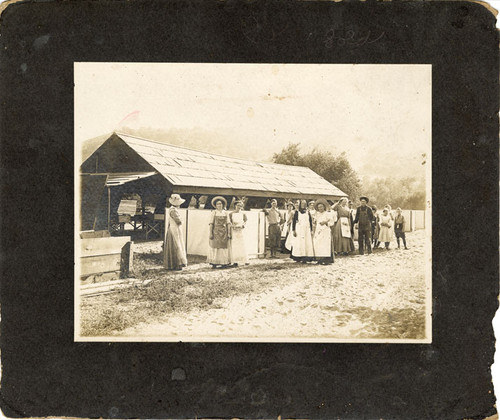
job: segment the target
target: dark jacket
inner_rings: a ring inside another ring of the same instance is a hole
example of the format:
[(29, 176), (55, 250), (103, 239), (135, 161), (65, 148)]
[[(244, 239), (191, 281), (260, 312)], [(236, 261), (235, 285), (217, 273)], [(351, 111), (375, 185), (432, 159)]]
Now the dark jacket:
[[(367, 214), (369, 223), (368, 223), (367, 227), (371, 227), (374, 217), (372, 209), (368, 206), (366, 206), (367, 210)], [(359, 207), (358, 207), (356, 211), (356, 215), (353, 223), (359, 223), (360, 210), (361, 206)]]

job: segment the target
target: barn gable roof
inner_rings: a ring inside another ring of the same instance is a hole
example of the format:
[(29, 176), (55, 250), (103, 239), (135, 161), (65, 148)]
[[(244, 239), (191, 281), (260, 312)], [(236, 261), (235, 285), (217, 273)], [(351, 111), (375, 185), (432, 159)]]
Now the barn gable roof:
[(153, 168), (173, 185), (175, 190), (185, 192), (197, 188), (204, 189), (244, 191), (262, 192), (266, 195), (277, 193), (291, 196), (322, 196), (334, 198), (346, 196), (346, 194), (310, 169), (304, 167), (258, 162), (224, 156), (185, 148), (120, 133), (114, 133)]

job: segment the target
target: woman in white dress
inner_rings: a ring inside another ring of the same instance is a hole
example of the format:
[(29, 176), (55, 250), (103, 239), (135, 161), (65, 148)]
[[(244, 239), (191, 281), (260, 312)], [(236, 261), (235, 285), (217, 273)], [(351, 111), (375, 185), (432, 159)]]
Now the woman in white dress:
[(182, 224), (179, 213), (177, 209), (185, 200), (181, 198), (179, 194), (172, 194), (169, 201), (172, 206), (168, 209), (165, 215), (165, 221), (167, 225), (164, 250), (164, 266), (169, 270), (174, 270), (178, 271), (187, 265), (186, 251), (183, 237), (183, 233), (181, 228)]
[(243, 202), (238, 200), (235, 204), (235, 210), (229, 214), (231, 225), (231, 260), (234, 266), (243, 265), (248, 265), (249, 263), (243, 232), (247, 221), (247, 216), (242, 212), (243, 206)]
[(380, 217), (380, 230), (378, 239), (380, 243), (385, 242), (385, 248), (389, 250), (389, 245), (393, 238), (393, 232), (392, 228), (393, 222), (391, 215), (389, 214), (389, 210), (386, 206), (383, 210), (383, 214)]
[(294, 214), (292, 222), (292, 227), (293, 237), (291, 258), (297, 262), (305, 263), (313, 260), (315, 255), (314, 252), (312, 236), (312, 218), (310, 213), (307, 209), (307, 204), (305, 200), (301, 200), (299, 208)]
[(332, 215), (329, 211), (329, 206), (325, 199), (320, 199), (315, 202), (315, 215), (314, 224), (313, 241), (315, 257), (318, 264), (327, 265), (333, 263), (332, 234), (331, 227), (334, 223)]
[(295, 212), (295, 206), (293, 202), (288, 202), (286, 206), (287, 207), (287, 211), (285, 215), (285, 224), (283, 225), (282, 236), (285, 236), (284, 246), (281, 253), (290, 253), (292, 245), (293, 234), (292, 231), (292, 224), (293, 216)]

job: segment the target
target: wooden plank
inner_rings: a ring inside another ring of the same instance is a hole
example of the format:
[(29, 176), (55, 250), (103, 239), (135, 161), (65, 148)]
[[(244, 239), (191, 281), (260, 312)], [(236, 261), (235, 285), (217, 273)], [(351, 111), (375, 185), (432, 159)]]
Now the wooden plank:
[(121, 253), (120, 254), (102, 255), (94, 256), (80, 259), (81, 267), (81, 276), (87, 276), (93, 274), (116, 271), (120, 271)]
[(109, 231), (105, 230), (100, 230), (98, 231), (82, 231), (80, 234), (80, 238), (84, 239), (91, 238), (99, 238), (110, 237), (110, 235)]
[(130, 279), (121, 280), (121, 282), (110, 285), (104, 286), (99, 287), (101, 288), (87, 289), (80, 289), (80, 297), (85, 297), (96, 296), (116, 292), (122, 289), (131, 287), (136, 286), (141, 286), (143, 283), (143, 281), (135, 279), (131, 281)]
[(123, 237), (92, 238), (81, 239), (81, 257), (95, 256), (111, 254), (121, 254), (121, 251), (124, 245), (131, 240), (130, 236), (125, 236)]
[(125, 282), (130, 281), (130, 279), (120, 279), (116, 280), (113, 280), (109, 281), (84, 284), (80, 286), (80, 290), (84, 290), (97, 289), (101, 288), (118, 284), (121, 284)]

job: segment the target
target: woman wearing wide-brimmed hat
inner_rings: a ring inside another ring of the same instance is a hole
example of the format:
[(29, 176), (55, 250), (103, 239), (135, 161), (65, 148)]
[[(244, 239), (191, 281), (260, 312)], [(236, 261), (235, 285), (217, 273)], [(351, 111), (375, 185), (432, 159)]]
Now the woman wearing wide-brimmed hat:
[(179, 194), (172, 194), (169, 200), (171, 206), (167, 211), (165, 215), (166, 233), (166, 237), (164, 251), (164, 266), (170, 270), (180, 270), (187, 265), (187, 261), (183, 235), (181, 227), (182, 223), (179, 213), (177, 209), (185, 200), (181, 198)]
[(216, 209), (212, 211), (209, 226), (209, 245), (207, 262), (212, 265), (213, 268), (220, 267), (228, 267), (231, 263), (230, 246), (229, 241), (231, 238), (231, 224), (228, 212), (225, 209), (227, 205), (227, 202), (225, 198), (221, 196), (217, 196), (212, 199), (211, 204)]
[(351, 211), (348, 206), (348, 198), (343, 198), (333, 205), (333, 210), (337, 212), (337, 221), (334, 227), (333, 233), (334, 239), (334, 249), (337, 254), (343, 254), (345, 255), (355, 250), (352, 234), (352, 224)]
[(243, 233), (244, 231), (247, 220), (247, 216), (242, 211), (244, 206), (242, 201), (237, 201), (235, 204), (235, 210), (229, 214), (231, 225), (231, 239), (230, 243), (231, 247), (231, 261), (235, 266), (240, 265), (245, 265), (249, 264), (249, 260), (247, 252)]
[(331, 227), (334, 223), (330, 212), (328, 211), (330, 206), (327, 201), (321, 198), (315, 202), (314, 206), (316, 211), (314, 221), (313, 241), (315, 258), (318, 263), (325, 265), (333, 263), (332, 235), (331, 232)]

